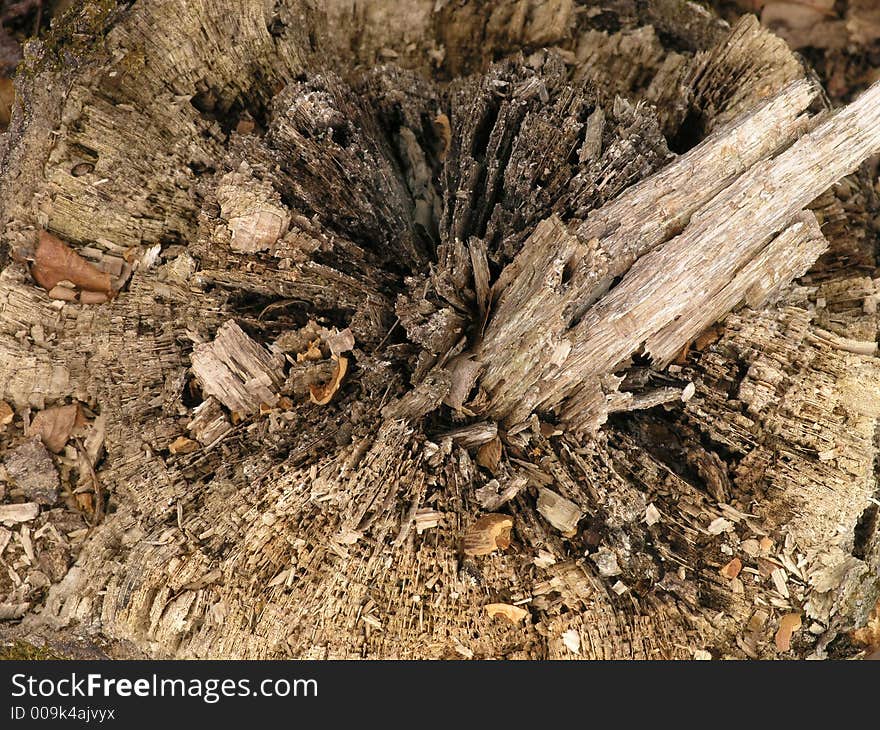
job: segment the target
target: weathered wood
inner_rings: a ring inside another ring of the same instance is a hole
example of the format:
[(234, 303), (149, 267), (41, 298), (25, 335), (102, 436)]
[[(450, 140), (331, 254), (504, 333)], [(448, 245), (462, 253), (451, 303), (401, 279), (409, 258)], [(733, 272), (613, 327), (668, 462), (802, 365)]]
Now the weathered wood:
[[(22, 264), (0, 257), (0, 393), (14, 412), (0, 438), (4, 462), (25, 440), (33, 409), (80, 401), (103, 421), (50, 458), (62, 482), (63, 507), (26, 506), (24, 491), (0, 468), (0, 512), (27, 517), (1, 528), (0, 553), (18, 578), (0, 576), (0, 602), (17, 638), (93, 636), (114, 656), (207, 657), (427, 657), (594, 658), (854, 656), (878, 592), (871, 578), (880, 560), (876, 522), (877, 306), (872, 222), (877, 203), (864, 172), (833, 184), (871, 150), (877, 111), (871, 99), (824, 122), (804, 112), (818, 91), (784, 44), (748, 19), (732, 30), (687, 2), (601, 2), (598, 16), (557, 0), (469, 3), (325, 2), (136, 1), (123, 12), (75, 13), (57, 36), (74, 66), (58, 70), (54, 47), (35, 45), (18, 80), (21, 103), (0, 151), (1, 247), (22, 254), (47, 229), (94, 265), (134, 270), (114, 300), (97, 304), (49, 298)], [(512, 530), (482, 555), (465, 555), (461, 538), (488, 513)], [(84, 499), (99, 494), (108, 508), (101, 523), (86, 530)], [(840, 131), (834, 162), (824, 166), (825, 142)], [(498, 606), (523, 607), (523, 619), (500, 620)], [(828, 251), (797, 284), (790, 284), (827, 245)], [(571, 348), (546, 345), (561, 333)]]

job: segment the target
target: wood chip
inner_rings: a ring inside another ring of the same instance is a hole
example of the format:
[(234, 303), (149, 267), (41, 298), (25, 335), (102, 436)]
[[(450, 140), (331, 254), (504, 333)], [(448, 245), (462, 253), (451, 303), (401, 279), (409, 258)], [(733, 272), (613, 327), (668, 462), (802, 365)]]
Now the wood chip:
[(718, 535), (724, 532), (730, 531), (734, 528), (734, 524), (730, 521), (722, 517), (718, 517), (708, 525), (707, 530), (711, 535)]
[(27, 522), (36, 518), (39, 513), (39, 505), (35, 502), (22, 503), (5, 505), (0, 505), (0, 522), (15, 522), (13, 523)]
[(273, 405), (278, 401), (277, 392), (284, 383), (283, 362), (249, 337), (236, 322), (229, 320), (219, 328), (213, 341), (196, 345), (191, 356), (192, 369), (204, 393), (215, 397), (233, 413), (242, 417), (256, 412), (261, 402)]
[(538, 512), (555, 528), (568, 538), (576, 533), (578, 521), (583, 517), (583, 513), (575, 503), (546, 488), (540, 488), (537, 506)]
[(562, 634), (562, 640), (564, 644), (573, 654), (580, 654), (580, 635), (575, 629), (569, 629)]
[(649, 503), (646, 508), (644, 521), (647, 525), (651, 526), (659, 522), (661, 518), (661, 513), (653, 503)]
[(214, 442), (233, 427), (230, 423), (218, 400), (212, 396), (208, 396), (203, 402), (193, 409), (193, 418), (186, 427), (193, 437), (203, 445), (208, 445)]
[(197, 441), (181, 436), (169, 445), (169, 452), (172, 454), (185, 454), (194, 452), (200, 449), (201, 445)]
[(506, 549), (510, 544), (510, 536), (514, 521), (509, 515), (494, 513), (484, 516), (471, 525), (464, 534), (463, 541), (463, 551), (465, 555), (474, 556), (481, 556), (490, 554), (499, 549)]
[(787, 586), (787, 576), (786, 571), (782, 568), (775, 568), (771, 573), (772, 580), (777, 591), (785, 598), (789, 598), (789, 592)]
[(759, 542), (759, 547), (761, 551), (766, 554), (774, 547), (774, 541), (770, 538), (764, 535)]
[(498, 468), (502, 454), (502, 442), (497, 436), (492, 439), (478, 448), (476, 459), (477, 464), (487, 469), (494, 474)]
[(528, 611), (520, 607), (504, 603), (492, 603), (484, 606), (484, 607), (490, 618), (501, 617), (513, 624), (519, 623), (528, 616)]
[(628, 592), (629, 588), (622, 581), (618, 580), (612, 587), (612, 590), (618, 595), (622, 595), (627, 592)]
[(737, 578), (743, 567), (741, 560), (735, 557), (720, 569), (720, 574), (726, 578), (731, 579)]
[(323, 333), (324, 340), (332, 355), (339, 356), (353, 349), (355, 344), (355, 338), (350, 328), (346, 328), (340, 331), (329, 331), (325, 330)]
[(322, 386), (309, 385), (310, 396), (310, 400), (317, 405), (325, 405), (330, 402), (335, 394), (339, 390), (343, 378), (347, 370), (348, 358), (341, 356), (336, 359), (337, 365), (333, 376), (330, 382)]
[(758, 541), (754, 539), (748, 539), (742, 542), (741, 547), (743, 551), (748, 556), (753, 558), (757, 556), (760, 551), (760, 547)]
[(428, 508), (421, 508), (416, 511), (414, 519), (415, 526), (418, 534), (420, 534), (427, 530), (438, 526), (444, 517), (444, 513)]
[(802, 624), (800, 613), (789, 613), (782, 616), (780, 619), (777, 631), (775, 635), (775, 643), (778, 650), (782, 652), (789, 651), (791, 640), (793, 633), (800, 629)]
[(84, 291), (112, 293), (111, 280), (108, 274), (99, 270), (55, 236), (45, 231), (40, 231), (39, 240), (35, 253), (35, 258), (31, 273), (37, 283), (49, 292), (60, 282), (66, 280), (72, 282), (75, 286)]

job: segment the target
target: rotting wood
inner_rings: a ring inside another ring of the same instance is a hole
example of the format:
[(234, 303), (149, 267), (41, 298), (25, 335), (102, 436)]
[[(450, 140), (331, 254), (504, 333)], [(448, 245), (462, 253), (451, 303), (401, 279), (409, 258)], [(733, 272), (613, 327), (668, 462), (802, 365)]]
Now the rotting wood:
[(281, 364), (252, 339), (234, 322), (228, 322), (219, 329), (213, 342), (197, 345), (192, 354), (192, 369), (206, 393), (214, 396), (235, 414), (246, 415), (254, 412), (262, 401), (271, 405), (277, 401), (281, 380)]
[[(683, 231), (652, 251), (662, 240), (632, 235), (643, 222), (638, 214), (629, 226), (616, 217), (610, 243), (605, 241), (592, 218), (577, 230), (570, 230), (553, 220), (543, 223), (525, 244), (503, 281), (499, 304), (475, 355), (487, 364), (482, 383), (494, 396), (490, 411), (515, 427), (534, 410), (561, 408), (566, 421), (592, 432), (606, 420), (606, 395), (616, 389), (611, 375), (639, 350), (663, 368), (685, 344), (738, 299), (761, 298), (763, 282), (769, 273), (770, 289), (800, 273), (826, 248), (811, 213), (792, 224), (799, 211), (829, 185), (852, 170), (879, 146), (880, 86), (875, 86), (854, 103), (798, 140), (790, 148), (754, 166), (713, 197), (710, 191), (700, 209), (690, 209)], [(667, 182), (652, 177), (634, 189), (633, 197), (658, 204)], [(639, 253), (646, 254), (635, 262), (617, 286), (604, 295), (609, 276), (620, 275)], [(787, 89), (765, 107), (788, 106), (791, 92)], [(698, 201), (702, 192), (683, 182), (676, 190), (689, 192)], [(761, 261), (752, 263), (774, 238), (779, 238)], [(689, 310), (708, 314), (707, 320), (689, 317)], [(625, 247), (639, 240), (639, 248), (630, 254)], [(803, 236), (789, 259), (792, 240)], [(724, 147), (725, 130), (720, 130), (717, 145)], [(546, 280), (535, 279), (534, 272), (549, 272)], [(559, 405), (577, 389), (577, 396), (563, 406)], [(655, 232), (669, 229), (653, 221)], [(620, 213), (619, 202), (607, 206)], [(680, 322), (696, 319), (689, 327)]]
[[(603, 4), (602, 22), (542, 0), (523, 2), (521, 28), (491, 18), (498, 4), (388, 4), (377, 0), (355, 16), (343, 0), (328, 2), (326, 27), (311, 4), (218, 0), (138, 2), (106, 19), (101, 55), (83, 51), (61, 94), (37, 46), (21, 79), (22, 108), (2, 151), (3, 242), (0, 246), (0, 393), (17, 413), (3, 434), (2, 456), (20, 444), (33, 410), (76, 399), (106, 420), (106, 454), (89, 458), (110, 511), (89, 531), (79, 515), (60, 507), (8, 525), (8, 550), (41, 563), (4, 600), (28, 635), (63, 638), (73, 625), (125, 650), (160, 656), (617, 658), (778, 656), (774, 638), (782, 615), (804, 615), (787, 656), (852, 655), (837, 638), (864, 624), (875, 601), (878, 546), (870, 515), (878, 412), (872, 194), (866, 170), (812, 192), (809, 173), (791, 182), (799, 202), (753, 233), (756, 250), (733, 261), (710, 298), (675, 299), (691, 316), (658, 327), (657, 362), (647, 362), (639, 341), (616, 362), (604, 363), (594, 420), (611, 417), (590, 439), (553, 407), (505, 422), (494, 400), (519, 387), (519, 378), (492, 379), (511, 359), (472, 356), (500, 324), (522, 246), (564, 231), (616, 251), (607, 272), (590, 284), (593, 309), (687, 235), (704, 256), (687, 269), (695, 288), (717, 252), (695, 235), (713, 196), (723, 195), (811, 126), (804, 109), (816, 91), (784, 44), (749, 20), (731, 30), (684, 2)], [(45, 228), (90, 262), (128, 262), (135, 272), (110, 307), (71, 306), (67, 286), (50, 298), (4, 250), (27, 243)], [(489, 511), (516, 525), (510, 548), (475, 557), (462, 555), (462, 534)], [(536, 510), (543, 488), (584, 515), (563, 535)], [(602, 71), (578, 62), (578, 46), (622, 70), (619, 87), (596, 90), (575, 80)], [(57, 457), (63, 481), (91, 500), (90, 471), (70, 445)], [(322, 406), (309, 401), (309, 386), (328, 382), (340, 353), (349, 361), (342, 387)], [(487, 616), (487, 595), (527, 607), (535, 619), (514, 625)], [(230, 389), (201, 387), (192, 368), (207, 351)], [(350, 335), (335, 353), (316, 335), (293, 347), (310, 324)], [(493, 473), (477, 464), (477, 449), (498, 437), (503, 447)], [(720, 144), (731, 123), (750, 130), (733, 153)], [(201, 449), (170, 454), (186, 427)], [(527, 334), (537, 339), (554, 325), (536, 312)], [(560, 262), (560, 282), (579, 285), (569, 257)], [(788, 284), (826, 244), (829, 250), (796, 285)], [(674, 364), (661, 368), (667, 342), (681, 342)], [(389, 49), (423, 76), (386, 64)], [(798, 252), (797, 261), (772, 264), (786, 244)], [(744, 566), (733, 579), (718, 573), (736, 557)], [(709, 337), (689, 330), (723, 317)], [(237, 347), (218, 351), (233, 322)], [(402, 22), (371, 24), (385, 9)], [(538, 363), (562, 350), (536, 347)], [(779, 275), (755, 286), (755, 269)], [(5, 501), (25, 498), (5, 481)], [(784, 109), (775, 94), (795, 94)]]

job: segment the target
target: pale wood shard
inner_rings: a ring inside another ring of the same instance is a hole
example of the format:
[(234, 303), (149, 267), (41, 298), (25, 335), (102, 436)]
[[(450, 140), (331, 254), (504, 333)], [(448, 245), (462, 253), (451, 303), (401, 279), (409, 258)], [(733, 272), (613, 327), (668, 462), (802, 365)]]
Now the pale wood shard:
[(230, 430), (232, 426), (219, 401), (214, 396), (210, 396), (193, 409), (193, 417), (186, 427), (197, 441), (205, 446), (212, 444)]
[(480, 421), (460, 428), (451, 430), (438, 435), (438, 438), (449, 438), (466, 449), (472, 449), (493, 440), (497, 436), (498, 432), (497, 424), (489, 421)]
[(415, 514), (414, 523), (418, 534), (421, 534), (425, 531), (440, 525), (444, 517), (444, 514), (435, 510), (428, 508), (419, 508)]
[[(475, 354), (487, 364), (482, 383), (493, 393), (492, 412), (514, 426), (534, 410), (554, 408), (579, 389), (563, 410), (565, 420), (591, 431), (606, 420), (605, 391), (617, 389), (609, 378), (632, 354), (643, 351), (663, 367), (709, 320), (699, 321), (690, 327), (678, 324), (692, 310), (715, 318), (742, 299), (761, 299), (787, 279), (802, 272), (825, 247), (815, 222), (804, 216), (792, 225), (803, 206), (880, 146), (880, 128), (871, 125), (880, 118), (880, 87), (875, 86), (849, 107), (837, 113), (775, 157), (757, 163), (697, 210), (691, 210), (682, 232), (647, 254), (670, 228), (653, 219), (653, 239), (638, 235), (621, 223), (621, 200), (608, 204), (618, 225), (609, 240), (584, 237), (586, 229), (572, 231), (553, 218), (540, 225), (511, 266), (499, 305)], [(620, 283), (594, 304), (597, 278), (624, 271), (620, 263), (643, 253)], [(661, 172), (641, 185), (640, 205), (648, 199), (668, 216), (660, 200), (651, 198), (669, 182)], [(789, 88), (765, 106), (765, 110), (788, 100)], [(675, 190), (701, 195), (682, 178)], [(665, 327), (682, 339), (663, 340)], [(638, 251), (625, 249), (634, 240), (641, 242)], [(642, 225), (644, 216), (634, 215), (631, 225)], [(793, 239), (802, 238), (788, 261)], [(810, 94), (802, 88), (804, 105)], [(602, 232), (593, 226), (586, 235)], [(786, 231), (775, 241), (775, 231)], [(534, 272), (547, 272), (541, 279)]]
[(541, 488), (539, 494), (536, 509), (552, 526), (566, 536), (573, 535), (576, 531), (578, 522), (584, 515), (576, 504), (549, 489)]
[(0, 523), (17, 523), (28, 522), (35, 519), (39, 515), (40, 507), (36, 502), (21, 503), (0, 505)]
[(204, 392), (215, 397), (235, 414), (246, 415), (258, 411), (260, 403), (274, 404), (279, 397), (278, 392), (283, 381), (280, 362), (254, 341), (235, 323), (231, 321), (224, 324), (218, 331), (213, 341), (195, 346), (191, 357), (192, 369)]
[[(741, 303), (756, 309), (771, 299), (785, 286), (796, 277), (803, 275), (827, 248), (828, 244), (821, 232), (813, 213), (805, 211), (797, 215), (796, 221), (772, 239), (766, 248), (740, 268), (708, 303), (696, 302), (691, 314), (678, 317), (646, 340), (644, 349), (658, 367), (666, 367), (686, 344)], [(723, 255), (708, 259), (704, 269), (708, 274), (703, 281), (715, 277), (724, 278), (719, 272), (736, 269), (737, 264), (729, 261)], [(692, 286), (698, 286), (700, 282), (695, 281)]]
[(243, 163), (239, 170), (221, 178), (216, 194), (222, 216), (226, 221), (231, 235), (230, 246), (235, 252), (254, 253), (266, 250), (273, 246), (286, 231), (290, 223), (290, 214), (284, 205), (278, 199), (278, 194), (270, 184), (256, 179), (252, 175), (247, 163)]

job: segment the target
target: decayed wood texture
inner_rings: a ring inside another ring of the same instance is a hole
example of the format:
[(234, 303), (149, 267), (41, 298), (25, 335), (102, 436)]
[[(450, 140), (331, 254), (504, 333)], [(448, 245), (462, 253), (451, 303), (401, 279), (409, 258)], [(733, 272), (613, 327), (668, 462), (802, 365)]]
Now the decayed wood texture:
[[(5, 634), (119, 656), (204, 657), (414, 657), (603, 658), (856, 656), (877, 593), (876, 426), (880, 411), (873, 217), (877, 202), (864, 169), (836, 183), (876, 149), (877, 90), (832, 117), (805, 111), (818, 91), (783, 43), (747, 18), (732, 29), (686, 2), (633, 3), (532, 0), (473, 3), (327, 3), (164, 0), (84, 8), (31, 53), (19, 77), (19, 104), (0, 154), (4, 262), (0, 280), (0, 457), (0, 556), (9, 568), (0, 585)], [(45, 228), (102, 270), (125, 260), (133, 276), (112, 301), (95, 305), (51, 299), (30, 276), (28, 255)], [(28, 429), (36, 413), (76, 401), (89, 417), (55, 454), (38, 450)]]

